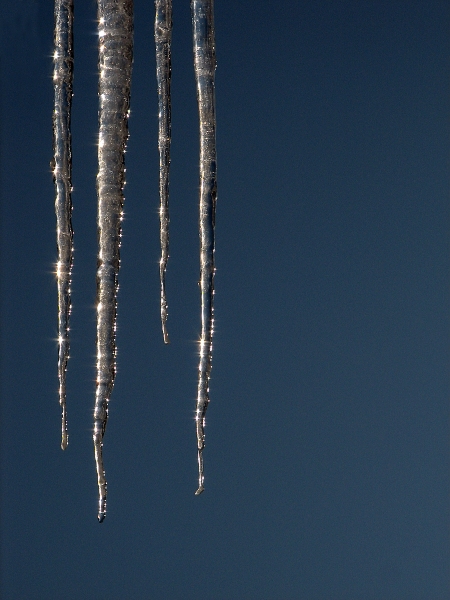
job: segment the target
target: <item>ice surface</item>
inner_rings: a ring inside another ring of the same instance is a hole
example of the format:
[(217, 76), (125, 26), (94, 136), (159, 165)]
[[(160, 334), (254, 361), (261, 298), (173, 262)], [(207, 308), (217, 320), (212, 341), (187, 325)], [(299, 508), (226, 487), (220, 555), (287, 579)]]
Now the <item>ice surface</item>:
[(171, 129), (171, 97), (170, 93), (171, 77), (171, 48), (172, 26), (172, 0), (155, 0), (155, 23), (154, 27), (156, 52), (156, 65), (159, 121), (158, 144), (160, 162), (159, 183), (160, 205), (160, 239), (161, 247), (160, 270), (160, 299), (162, 331), (164, 342), (169, 344), (169, 338), (166, 323), (168, 315), (165, 280), (167, 264), (169, 256), (169, 181), (170, 159)]
[(205, 445), (205, 416), (209, 401), (209, 386), (212, 358), (212, 343), (214, 324), (214, 312), (213, 308), (215, 267), (214, 263), (215, 243), (215, 217), (217, 193), (216, 168), (216, 126), (215, 103), (215, 84), (214, 80), (216, 67), (213, 4), (213, 0), (192, 0), (191, 6), (193, 29), (194, 63), (199, 113), (200, 137), (200, 190), (199, 213), (201, 316), (201, 329), (197, 403), (195, 416), (197, 437), (199, 480), (196, 496), (204, 490), (203, 450)]
[(98, 518), (101, 523), (105, 519), (107, 487), (102, 455), (103, 441), (108, 415), (108, 405), (113, 387), (116, 370), (116, 328), (118, 277), (120, 262), (120, 246), (124, 196), (123, 191), (125, 183), (124, 154), (128, 137), (128, 125), (133, 49), (133, 0), (98, 0), (99, 53), (99, 130), (97, 186), (98, 204), (98, 236), (99, 240), (97, 278), (97, 382), (94, 415), (94, 445), (99, 491), (99, 505)]
[(69, 355), (69, 324), (71, 308), (71, 278), (73, 255), (72, 205), (71, 194), (72, 190), (71, 177), (72, 162), (71, 151), (71, 133), (70, 129), (71, 115), (73, 71), (73, 0), (55, 0), (54, 57), (54, 71), (53, 75), (54, 89), (53, 133), (54, 156), (52, 166), (55, 189), (55, 202), (58, 260), (56, 268), (58, 301), (58, 360), (59, 398), (62, 414), (62, 424), (61, 449), (66, 449), (68, 442), (67, 409), (66, 404), (66, 374)]

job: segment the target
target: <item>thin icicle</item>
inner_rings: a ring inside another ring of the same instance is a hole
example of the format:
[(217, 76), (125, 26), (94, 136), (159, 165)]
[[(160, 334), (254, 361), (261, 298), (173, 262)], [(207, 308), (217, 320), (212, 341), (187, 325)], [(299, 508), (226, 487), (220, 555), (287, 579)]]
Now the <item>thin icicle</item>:
[(62, 425), (61, 447), (64, 451), (68, 444), (67, 412), (66, 405), (66, 373), (69, 356), (69, 324), (71, 308), (71, 275), (73, 258), (72, 202), (71, 197), (72, 188), (71, 179), (71, 135), (70, 131), (73, 71), (73, 0), (55, 0), (54, 67), (53, 79), (54, 83), (53, 139), (54, 153), (52, 165), (55, 188), (55, 209), (56, 215), (58, 260), (56, 268), (58, 296), (58, 359), (59, 399), (62, 415)]
[(213, 308), (214, 286), (215, 216), (217, 192), (216, 169), (216, 128), (215, 105), (215, 87), (214, 80), (216, 64), (213, 10), (213, 0), (191, 0), (193, 28), (194, 62), (197, 90), (200, 130), (200, 196), (199, 219), (200, 251), (201, 324), (201, 331), (196, 418), (196, 427), (198, 451), (199, 485), (195, 495), (200, 495), (204, 489), (203, 451), (205, 444), (205, 416), (209, 401), (209, 385), (212, 357), (212, 342), (214, 321)]
[(160, 238), (161, 248), (160, 271), (160, 296), (161, 320), (164, 343), (169, 344), (169, 338), (166, 323), (168, 315), (165, 280), (167, 264), (169, 256), (169, 181), (170, 159), (171, 129), (171, 97), (170, 93), (171, 77), (171, 48), (172, 26), (172, 0), (155, 0), (155, 26), (156, 64), (158, 97), (159, 121), (158, 143), (160, 162), (159, 192), (160, 196)]
[(123, 215), (123, 190), (125, 183), (124, 154), (128, 137), (128, 125), (133, 45), (133, 0), (98, 0), (99, 42), (99, 135), (97, 189), (98, 199), (98, 232), (99, 246), (97, 280), (97, 382), (94, 415), (94, 431), (93, 435), (99, 494), (98, 521), (102, 522), (106, 515), (106, 502), (107, 488), (102, 453), (103, 441), (108, 415), (108, 404), (113, 387), (116, 370), (116, 322), (120, 240)]

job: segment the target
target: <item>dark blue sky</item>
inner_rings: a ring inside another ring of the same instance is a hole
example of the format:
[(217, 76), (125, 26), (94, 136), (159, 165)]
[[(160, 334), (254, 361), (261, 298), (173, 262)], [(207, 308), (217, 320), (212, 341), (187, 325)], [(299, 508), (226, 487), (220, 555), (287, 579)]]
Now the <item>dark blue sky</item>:
[(118, 316), (118, 372), (103, 449), (108, 481), (108, 515), (104, 524), (97, 523), (97, 488), (91, 436), (95, 371), (97, 49), (95, 1), (76, 2), (73, 155), (75, 257), (73, 276), (72, 346), (68, 374), (69, 448), (61, 452), (57, 379), (54, 190), (49, 165), (52, 154), (52, 2), (21, 0), (2, 13), (1, 92), (2, 291), (1, 522), (1, 589), (4, 600), (151, 598), (155, 600), (443, 600), (449, 598), (449, 390), (449, 39), (450, 9), (447, 1), (216, 1), (218, 154), (216, 329), (205, 457), (206, 492), (195, 498), (197, 472), (194, 415), (200, 322), (198, 280), (198, 122), (193, 71), (189, 1), (174, 0), (173, 69), (173, 134), (171, 182), (171, 255), (167, 276), (171, 346), (164, 347), (160, 333), (158, 263), (159, 256), (157, 114), (152, 2), (135, 1), (135, 48)]

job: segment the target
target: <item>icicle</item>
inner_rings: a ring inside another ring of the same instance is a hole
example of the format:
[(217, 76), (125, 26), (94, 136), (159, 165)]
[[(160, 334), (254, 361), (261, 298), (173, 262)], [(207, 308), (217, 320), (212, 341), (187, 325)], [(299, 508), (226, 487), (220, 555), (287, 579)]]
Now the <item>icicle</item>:
[(201, 314), (201, 332), (196, 417), (196, 426), (198, 453), (199, 483), (196, 495), (200, 494), (204, 489), (203, 451), (205, 444), (205, 416), (209, 401), (209, 384), (212, 358), (213, 316), (213, 300), (214, 292), (213, 283), (215, 270), (214, 261), (215, 241), (214, 234), (217, 191), (216, 172), (216, 129), (214, 79), (216, 65), (213, 11), (213, 0), (191, 0), (191, 7), (193, 26), (194, 63), (196, 79), (200, 129), (200, 205), (199, 210), (200, 262)]
[(58, 357), (59, 399), (62, 415), (62, 426), (61, 449), (66, 449), (68, 441), (66, 398), (66, 373), (69, 354), (69, 324), (71, 308), (70, 286), (73, 257), (73, 244), (71, 186), (71, 134), (70, 130), (73, 70), (73, 0), (55, 0), (54, 67), (53, 79), (54, 83), (53, 139), (54, 157), (51, 164), (55, 186), (55, 208), (56, 216), (58, 260), (56, 268), (58, 296)]
[(170, 159), (171, 129), (171, 97), (170, 93), (171, 77), (171, 47), (172, 25), (172, 0), (155, 0), (155, 26), (156, 64), (158, 97), (159, 121), (158, 143), (160, 162), (159, 184), (160, 202), (160, 238), (161, 248), (160, 271), (160, 294), (161, 320), (164, 343), (169, 344), (169, 338), (166, 323), (168, 317), (165, 279), (167, 264), (169, 256), (169, 181)]
[(99, 246), (97, 280), (97, 381), (94, 417), (94, 431), (93, 435), (99, 492), (99, 523), (106, 517), (106, 500), (107, 488), (102, 455), (103, 440), (108, 414), (108, 404), (113, 387), (116, 370), (116, 321), (121, 223), (123, 218), (124, 154), (128, 137), (128, 125), (133, 43), (133, 0), (98, 0), (99, 42), (99, 135), (97, 189), (98, 197), (98, 232)]

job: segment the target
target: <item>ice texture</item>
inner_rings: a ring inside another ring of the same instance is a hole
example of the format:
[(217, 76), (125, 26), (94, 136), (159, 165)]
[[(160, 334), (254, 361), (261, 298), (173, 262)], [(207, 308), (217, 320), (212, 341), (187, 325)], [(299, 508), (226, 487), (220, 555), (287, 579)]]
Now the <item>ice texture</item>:
[(71, 174), (72, 166), (71, 143), (71, 129), (70, 131), (73, 76), (73, 0), (55, 0), (54, 15), (55, 20), (54, 37), (54, 53), (53, 57), (54, 67), (53, 77), (54, 87), (53, 134), (54, 157), (51, 163), (55, 188), (55, 202), (57, 245), (58, 258), (56, 268), (58, 305), (58, 359), (59, 399), (62, 414), (61, 427), (61, 449), (66, 449), (68, 442), (67, 410), (66, 401), (66, 374), (69, 355), (69, 325), (71, 309), (71, 277), (73, 257), (72, 201), (71, 196), (72, 191)]
[(98, 521), (102, 522), (106, 515), (107, 485), (102, 455), (103, 441), (108, 415), (108, 407), (116, 372), (116, 331), (118, 276), (120, 263), (120, 245), (124, 198), (123, 191), (125, 183), (124, 155), (128, 138), (128, 126), (133, 49), (133, 0), (98, 0), (99, 57), (99, 130), (97, 187), (98, 207), (97, 313), (97, 377), (94, 416), (94, 431), (93, 435), (99, 494)]
[(167, 264), (169, 256), (169, 182), (170, 160), (171, 128), (171, 48), (172, 26), (172, 0), (155, 0), (155, 21), (154, 28), (156, 52), (156, 66), (158, 101), (158, 143), (160, 167), (159, 172), (160, 218), (160, 241), (161, 247), (160, 270), (160, 303), (162, 331), (164, 343), (169, 343), (169, 338), (166, 323), (168, 316), (165, 279)]
[(201, 333), (199, 355), (197, 404), (195, 416), (198, 454), (198, 488), (195, 495), (202, 493), (204, 486), (203, 450), (205, 446), (205, 416), (209, 401), (209, 386), (212, 361), (212, 344), (214, 324), (214, 312), (213, 308), (215, 263), (214, 264), (215, 242), (215, 218), (217, 194), (216, 167), (215, 73), (216, 65), (213, 8), (213, 0), (191, 0), (193, 32), (194, 66), (196, 82), (199, 117), (200, 139), (200, 187), (199, 210), (200, 262), (201, 316)]

